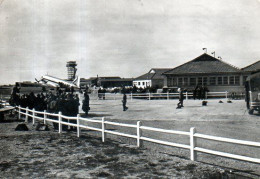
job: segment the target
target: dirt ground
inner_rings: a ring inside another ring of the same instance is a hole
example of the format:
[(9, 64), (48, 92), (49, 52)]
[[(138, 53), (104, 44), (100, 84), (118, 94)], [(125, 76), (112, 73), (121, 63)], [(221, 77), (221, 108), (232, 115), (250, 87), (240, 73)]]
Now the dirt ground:
[[(191, 127), (195, 127), (198, 133), (243, 140), (259, 142), (260, 128), (259, 114), (251, 115), (248, 114), (246, 109), (244, 100), (232, 100), (232, 103), (227, 103), (227, 99), (221, 99), (224, 103), (219, 103), (220, 99), (209, 99), (207, 106), (202, 106), (202, 101), (198, 100), (192, 100), (184, 101), (184, 108), (180, 109), (176, 109), (177, 100), (132, 100), (128, 99), (127, 105), (129, 109), (126, 111), (122, 111), (122, 104), (120, 100), (100, 100), (92, 99), (90, 105), (91, 109), (90, 113), (90, 117), (97, 118), (104, 116), (106, 120), (134, 124), (138, 121), (141, 121), (144, 126), (156, 127), (166, 129), (170, 129), (184, 131), (189, 131)], [(198, 161), (205, 163), (212, 164), (226, 168), (230, 168), (230, 170), (246, 173), (255, 174), (258, 178), (260, 175), (260, 169), (259, 164), (257, 164), (230, 159), (222, 157), (198, 153)], [(256, 158), (260, 158), (260, 148), (226, 143), (199, 139), (197, 143), (199, 147)], [(189, 138), (176, 135), (171, 135), (162, 133), (143, 131), (143, 136), (184, 144), (189, 144)], [(150, 149), (154, 149), (160, 152), (165, 151), (174, 155), (189, 158), (189, 151), (171, 147), (165, 147), (147, 142), (145, 142), (144, 146)], [(108, 128), (114, 130), (136, 135), (136, 131), (128, 128), (116, 127), (109, 125)], [(120, 138), (123, 142), (136, 145), (136, 141), (134, 140), (124, 138)], [(109, 135), (110, 138), (118, 138), (117, 136)]]
[(154, 153), (146, 149), (137, 149), (136, 147), (123, 144), (114, 141), (108, 140), (104, 143), (101, 142), (100, 138), (84, 134), (79, 138), (77, 138), (75, 132), (63, 132), (61, 135), (52, 129), (49, 131), (36, 131), (34, 126), (31, 124), (28, 125), (30, 131), (14, 131), (18, 122), (9, 122), (7, 123), (1, 123), (0, 142), (0, 166), (1, 178), (213, 178), (230, 177), (234, 178), (236, 176), (229, 172), (217, 167), (190, 161), (179, 157), (166, 154)]
[[(53, 130), (50, 123), (51, 130), (47, 132), (43, 131), (36, 131), (34, 126), (28, 124), (30, 131), (13, 131), (19, 122), (10, 122), (0, 123), (0, 152), (0, 169), (2, 178), (106, 178), (244, 178), (248, 177), (253, 178), (260, 178), (260, 165), (231, 159), (199, 153), (197, 162), (193, 162), (189, 160), (189, 151), (182, 149), (171, 147), (167, 147), (147, 142), (143, 142), (142, 148), (135, 148), (136, 141), (131, 139), (112, 135), (108, 135), (105, 143), (101, 142), (100, 134), (95, 132), (83, 130), (80, 138), (77, 138), (75, 132), (64, 132), (60, 134)], [(225, 100), (221, 100), (225, 103), (218, 103), (219, 100), (208, 100), (208, 106), (201, 106), (201, 101), (185, 100), (183, 109), (176, 109), (177, 100), (128, 100), (127, 106), (129, 107), (129, 111), (122, 111), (122, 105), (121, 100), (98, 100), (91, 98), (90, 105), (91, 109), (89, 117), (99, 119), (104, 116), (108, 120), (136, 124), (136, 121), (142, 121), (142, 125), (167, 129), (189, 131), (189, 127), (195, 127), (199, 133), (232, 138), (259, 142), (259, 115), (255, 115), (251, 116), (247, 114), (243, 100), (235, 101), (227, 104)], [(197, 144), (206, 148), (246, 155), (251, 157), (260, 158), (260, 153), (259, 148), (243, 147), (243, 146), (200, 140)], [(189, 143), (189, 139), (184, 137), (145, 131), (143, 135), (149, 137), (180, 143)], [(107, 126), (109, 129), (122, 132), (135, 134), (136, 131), (129, 129)]]

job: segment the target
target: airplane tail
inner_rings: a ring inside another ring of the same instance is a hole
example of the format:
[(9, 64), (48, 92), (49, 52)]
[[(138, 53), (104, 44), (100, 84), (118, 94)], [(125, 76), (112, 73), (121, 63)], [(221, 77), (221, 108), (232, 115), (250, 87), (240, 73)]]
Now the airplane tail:
[(80, 87), (80, 77), (78, 76), (74, 79), (73, 84), (76, 85), (79, 89)]
[(77, 85), (79, 89), (80, 87), (80, 76), (78, 76)]

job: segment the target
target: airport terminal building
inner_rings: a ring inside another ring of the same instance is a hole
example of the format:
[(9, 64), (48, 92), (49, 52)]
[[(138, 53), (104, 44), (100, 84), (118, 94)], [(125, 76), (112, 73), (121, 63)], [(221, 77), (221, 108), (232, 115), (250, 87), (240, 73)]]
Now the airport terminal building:
[(191, 90), (195, 88), (197, 85), (202, 86), (202, 85), (207, 86), (210, 91), (219, 92), (227, 91), (232, 92), (244, 92), (244, 84), (243, 86), (245, 80), (244, 75), (244, 71), (236, 67), (205, 53), (198, 57), (188, 62), (167, 71), (163, 73), (164, 77), (164, 86), (169, 88), (170, 87), (180, 87)]

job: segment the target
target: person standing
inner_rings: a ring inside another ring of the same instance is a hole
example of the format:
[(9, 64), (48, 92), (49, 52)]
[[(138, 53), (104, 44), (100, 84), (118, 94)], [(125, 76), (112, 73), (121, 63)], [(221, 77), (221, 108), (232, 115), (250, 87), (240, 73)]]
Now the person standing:
[(98, 99), (102, 99), (102, 93), (101, 95), (102, 91), (100, 87), (98, 90)]
[(19, 100), (20, 102), (19, 98), (19, 96), (20, 90), (22, 88), (19, 88), (19, 84), (17, 83), (16, 83), (12, 90), (10, 99), (9, 100), (10, 105), (14, 106), (19, 105)]
[(73, 96), (74, 91), (74, 87), (72, 85), (70, 88), (70, 92)]
[(197, 85), (194, 90), (193, 92), (193, 96), (194, 100), (196, 99), (197, 95), (198, 85)]
[(198, 88), (198, 99), (201, 100), (202, 98), (202, 87), (200, 85)]
[(125, 93), (123, 95), (122, 105), (123, 103), (123, 111), (125, 111), (129, 108), (126, 106), (127, 101), (127, 97)]
[(181, 88), (178, 88), (179, 96), (179, 103), (177, 104), (177, 108), (185, 107), (183, 105), (183, 103), (184, 98), (183, 91)]
[(203, 85), (202, 88), (202, 99), (205, 100), (206, 98), (206, 94), (208, 91), (207, 87)]
[(85, 113), (87, 118), (88, 114), (89, 110), (90, 110), (89, 103), (89, 96), (87, 92), (87, 90), (84, 94), (84, 98), (82, 106), (82, 109)]
[(79, 97), (77, 93), (74, 97), (75, 105), (75, 113), (78, 114), (79, 114), (79, 105), (80, 107)]

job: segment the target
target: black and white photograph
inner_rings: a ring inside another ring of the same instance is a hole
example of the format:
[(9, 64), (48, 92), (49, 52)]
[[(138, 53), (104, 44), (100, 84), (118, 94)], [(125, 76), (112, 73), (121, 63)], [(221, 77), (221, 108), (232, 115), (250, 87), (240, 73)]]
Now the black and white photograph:
[(134, 178), (243, 179), (260, 178), (260, 0), (100, 0), (0, 0), (0, 178)]

